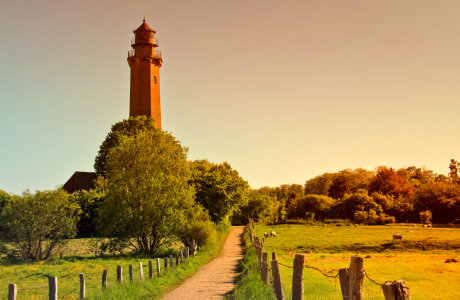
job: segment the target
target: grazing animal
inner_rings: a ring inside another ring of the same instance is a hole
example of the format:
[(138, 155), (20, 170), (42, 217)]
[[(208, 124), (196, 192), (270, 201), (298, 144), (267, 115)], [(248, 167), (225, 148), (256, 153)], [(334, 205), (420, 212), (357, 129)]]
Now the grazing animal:
[(324, 223), (324, 227), (327, 227), (326, 223), (325, 225)]
[(455, 224), (451, 223), (449, 223), (449, 227), (454, 228), (455, 228)]
[(427, 228), (427, 225), (424, 225), (424, 228)]
[(416, 223), (414, 226), (415, 227), (417, 227)]
[(426, 226), (431, 228), (432, 226), (432, 224), (426, 224), (428, 225)]
[(415, 231), (406, 231), (412, 233)]
[(354, 224), (355, 227), (358, 227), (358, 224)]
[(274, 237), (278, 236), (277, 235), (275, 231), (271, 231), (270, 234), (270, 236)]
[(269, 234), (266, 232), (264, 232), (264, 237), (269, 237)]
[(398, 239), (402, 242), (399, 243), (402, 243), (403, 235), (401, 234), (393, 234), (393, 242)]

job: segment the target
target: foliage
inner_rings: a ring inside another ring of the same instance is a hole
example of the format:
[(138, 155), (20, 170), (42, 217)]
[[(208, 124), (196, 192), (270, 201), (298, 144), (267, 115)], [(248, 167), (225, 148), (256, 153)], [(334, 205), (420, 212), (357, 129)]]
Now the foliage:
[(368, 189), (369, 181), (372, 175), (372, 172), (360, 168), (353, 170), (349, 169), (341, 171), (338, 174), (334, 179), (330, 187), (328, 192), (328, 196), (333, 198), (338, 199), (342, 198), (345, 194), (351, 194), (355, 192), (359, 189)]
[(452, 183), (459, 183), (460, 185), (459, 174), (460, 166), (460, 162), (455, 161), (457, 160), (452, 159), (449, 166), (450, 171), (449, 176), (451, 179)]
[(99, 176), (96, 181), (95, 185), (95, 189), (90, 190), (89, 192), (84, 190), (77, 191), (70, 195), (70, 201), (75, 203), (79, 205), (80, 209), (79, 221), (77, 225), (78, 231), (77, 237), (89, 237), (97, 235), (96, 227), (99, 216), (98, 209), (104, 198), (105, 192), (105, 188), (106, 180), (101, 176)]
[(216, 164), (212, 163), (207, 160), (197, 160), (192, 163), (192, 178), (190, 182), (196, 190), (195, 201), (200, 204), (208, 210), (213, 222), (217, 223), (222, 221), (231, 216), (233, 212), (238, 210), (240, 206), (246, 205), (248, 200), (249, 185), (244, 179), (239, 176), (238, 172), (231, 167), (227, 162), (220, 164)]
[(245, 205), (240, 207), (238, 211), (235, 211), (231, 218), (232, 224), (237, 225), (244, 225), (248, 223), (248, 218), (252, 218), (256, 222), (264, 222), (275, 223), (279, 202), (275, 200), (275, 198), (257, 190), (253, 190), (251, 189), (248, 194), (248, 201)]
[(168, 245), (176, 239), (176, 235), (180, 232), (186, 212), (193, 204), (193, 188), (188, 184), (191, 174), (187, 161), (187, 150), (170, 134), (158, 129), (147, 131), (140, 131), (134, 136), (119, 136), (119, 146), (111, 149), (107, 159), (107, 176), (106, 195), (100, 206), (100, 220), (99, 227), (103, 236), (109, 238), (113, 238), (113, 249), (129, 247), (137, 251), (149, 254), (155, 254), (159, 247)]
[(321, 195), (325, 195), (326, 197), (329, 193), (330, 186), (332, 185), (334, 180), (338, 175), (338, 173), (325, 173), (323, 174), (315, 177), (305, 182), (304, 191), (305, 195), (312, 194)]
[[(322, 195), (308, 195), (304, 197), (304, 198), (300, 200), (298, 207), (297, 213), (299, 218), (304, 217), (309, 213), (315, 216), (316, 214), (316, 219), (323, 220), (327, 217), (332, 206), (335, 206), (336, 200), (330, 197)], [(312, 220), (313, 218), (309, 215)]]
[(413, 199), (414, 195), (414, 191), (412, 186), (410, 186), (405, 178), (397, 173), (394, 169), (390, 168), (383, 167), (378, 170), (377, 174), (371, 178), (369, 185), (369, 193), (379, 192), (381, 194), (394, 196), (396, 198), (400, 198)]
[(434, 182), (430, 182), (422, 186), (417, 190), (415, 207), (417, 211), (423, 211), (430, 210), (433, 217), (433, 222), (438, 223), (449, 223), (460, 216), (460, 185), (441, 181), (436, 181)]
[(419, 214), (420, 218), (420, 222), (423, 224), (427, 224), (431, 222), (432, 216), (431, 212), (428, 209), (427, 211), (421, 212)]
[(192, 240), (196, 241), (197, 245), (202, 246), (213, 246), (217, 241), (217, 233), (215, 228), (215, 224), (210, 220), (210, 216), (207, 212), (201, 205), (198, 204), (193, 207), (187, 211), (187, 219), (185, 220), (183, 229), (179, 233), (180, 238), (183, 244), (189, 246), (192, 244)]
[(63, 238), (75, 236), (79, 210), (78, 205), (70, 201), (67, 193), (60, 188), (55, 190), (42, 191), (36, 191), (35, 195), (28, 191), (24, 192), (22, 196), (9, 203), (2, 211), (0, 217), (1, 226), (4, 230), (0, 233), (2, 240), (11, 244), (14, 248), (19, 249), (23, 257), (38, 260), (48, 259), (52, 254), (64, 245)]
[(111, 130), (107, 135), (103, 143), (101, 144), (100, 149), (95, 159), (94, 167), (95, 171), (98, 176), (106, 176), (107, 160), (108, 155), (110, 150), (114, 147), (119, 145), (119, 140), (120, 136), (132, 136), (138, 134), (136, 133), (143, 130), (150, 131), (155, 131), (154, 118), (145, 116), (139, 116), (137, 117), (131, 117), (127, 120), (125, 119), (112, 125)]

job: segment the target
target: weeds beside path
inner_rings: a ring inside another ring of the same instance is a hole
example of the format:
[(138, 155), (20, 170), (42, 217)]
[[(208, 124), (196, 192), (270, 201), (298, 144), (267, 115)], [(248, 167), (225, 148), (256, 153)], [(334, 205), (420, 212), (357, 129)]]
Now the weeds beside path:
[(243, 226), (233, 226), (226, 241), (221, 255), (203, 267), (191, 278), (185, 281), (180, 287), (168, 294), (162, 299), (166, 300), (187, 299), (193, 300), (216, 299), (223, 299), (225, 294), (230, 291), (235, 287), (234, 278), (238, 264), (242, 258), (242, 252), (241, 237), (245, 227)]

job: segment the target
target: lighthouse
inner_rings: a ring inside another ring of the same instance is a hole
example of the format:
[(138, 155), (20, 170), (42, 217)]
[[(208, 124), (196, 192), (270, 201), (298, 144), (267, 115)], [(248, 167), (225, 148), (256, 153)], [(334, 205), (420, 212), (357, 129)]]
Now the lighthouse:
[(156, 128), (161, 128), (161, 115), (160, 92), (160, 78), (159, 70), (162, 64), (162, 59), (161, 52), (155, 49), (159, 46), (159, 42), (155, 37), (156, 31), (149, 26), (144, 19), (142, 24), (138, 28), (134, 30), (134, 37), (131, 41), (132, 50), (128, 51), (128, 63), (130, 67), (130, 117), (145, 116), (153, 116)]

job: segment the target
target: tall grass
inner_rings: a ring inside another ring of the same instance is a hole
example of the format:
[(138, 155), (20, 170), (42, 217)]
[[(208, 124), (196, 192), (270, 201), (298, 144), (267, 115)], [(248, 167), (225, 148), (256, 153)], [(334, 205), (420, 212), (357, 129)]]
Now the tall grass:
[(244, 255), (237, 271), (241, 273), (236, 278), (237, 286), (231, 293), (227, 295), (225, 299), (230, 300), (262, 299), (271, 300), (276, 300), (271, 287), (265, 283), (261, 281), (261, 277), (259, 271), (258, 258), (254, 247), (250, 241), (248, 231), (246, 226), (243, 236), (243, 249)]

